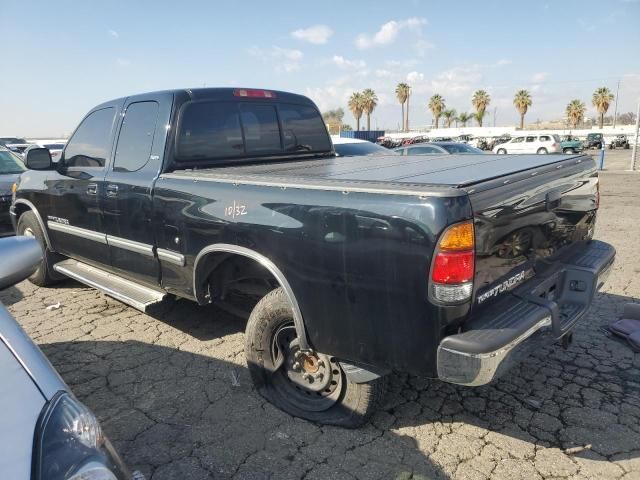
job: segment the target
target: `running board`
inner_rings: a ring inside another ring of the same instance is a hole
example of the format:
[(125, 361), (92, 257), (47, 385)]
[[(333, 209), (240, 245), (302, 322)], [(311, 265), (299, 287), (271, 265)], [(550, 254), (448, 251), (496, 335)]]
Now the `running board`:
[(166, 295), (166, 292), (145, 287), (106, 271), (72, 259), (68, 259), (60, 262), (54, 265), (53, 269), (62, 274), (89, 286), (100, 290), (110, 296), (143, 312), (146, 312), (150, 306), (162, 302)]

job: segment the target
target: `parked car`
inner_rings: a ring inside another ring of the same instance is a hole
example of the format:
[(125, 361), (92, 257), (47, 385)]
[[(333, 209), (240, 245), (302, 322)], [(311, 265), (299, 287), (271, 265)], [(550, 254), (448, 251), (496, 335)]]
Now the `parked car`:
[(50, 151), (53, 161), (57, 162), (66, 144), (66, 140), (33, 140), (32, 144), (41, 148), (46, 148)]
[[(0, 434), (0, 470), (4, 479), (21, 480), (33, 479), (52, 480), (128, 480), (133, 478), (103, 433), (99, 423), (94, 414), (76, 398), (45, 357), (6, 309), (0, 303), (0, 423), (2, 427)], [(38, 268), (42, 259), (42, 250), (36, 239), (23, 236), (0, 239), (0, 291), (26, 278)], [(144, 478), (137, 471), (134, 478)]]
[(26, 139), (17, 137), (0, 137), (0, 146), (5, 146), (8, 144), (26, 144), (28, 143)]
[(0, 237), (8, 235), (13, 235), (14, 231), (10, 217), (10, 208), (12, 200), (12, 188), (15, 182), (17, 182), (19, 175), (26, 170), (26, 168), (21, 157), (4, 147), (0, 147)]
[(558, 134), (535, 134), (531, 135), (523, 135), (517, 136), (504, 143), (498, 145), (493, 148), (493, 153), (502, 154), (537, 154), (562, 153), (561, 140)]
[(463, 143), (453, 142), (431, 142), (426, 143), (404, 146), (393, 150), (401, 155), (422, 155), (426, 154), (435, 155), (464, 154), (485, 154), (482, 150)]
[(589, 133), (586, 138), (583, 144), (584, 149), (589, 149), (593, 148), (597, 149), (601, 149), (605, 141), (602, 133)]
[(630, 148), (630, 144), (628, 140), (626, 135), (618, 135), (614, 138), (609, 146), (610, 149), (618, 149), (616, 148), (628, 149)]
[(336, 155), (340, 157), (349, 156), (386, 155), (393, 155), (393, 152), (383, 146), (364, 140), (349, 138), (344, 138), (337, 136), (331, 136)]
[(572, 154), (577, 152), (581, 152), (583, 149), (583, 142), (575, 136), (567, 135), (561, 138), (561, 144), (562, 152), (566, 154)]
[[(592, 240), (598, 205), (597, 164), (591, 157), (523, 156), (519, 159), (481, 155), (404, 156), (401, 160), (383, 156), (337, 157), (318, 108), (307, 97), (279, 91), (207, 88), (142, 94), (114, 100), (95, 107), (80, 123), (54, 169), (48, 149), (30, 149), (25, 162), (33, 171), (21, 176), (11, 214), (19, 233), (33, 232), (45, 255), (31, 282), (45, 286), (66, 275), (144, 311), (172, 296), (250, 310), (245, 336), (245, 353), (249, 370), (258, 391), (276, 406), (293, 415), (318, 422), (353, 427), (362, 424), (382, 400), (387, 376), (398, 370), (467, 386), (488, 384), (515, 362), (526, 360), (526, 351), (563, 339), (568, 342), (575, 324), (583, 317), (612, 264), (616, 251), (608, 244)], [(519, 204), (527, 208), (514, 208), (514, 182)]]

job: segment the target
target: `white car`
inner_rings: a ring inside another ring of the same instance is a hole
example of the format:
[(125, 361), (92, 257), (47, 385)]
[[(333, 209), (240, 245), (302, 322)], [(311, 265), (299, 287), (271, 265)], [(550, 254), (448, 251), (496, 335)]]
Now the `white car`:
[(493, 153), (502, 154), (537, 154), (562, 153), (561, 140), (558, 134), (541, 134), (523, 135), (515, 136), (507, 142), (500, 144), (493, 148)]
[(354, 156), (387, 155), (396, 155), (393, 151), (379, 145), (366, 140), (340, 137), (332, 134), (331, 138), (337, 156), (341, 157), (346, 156)]

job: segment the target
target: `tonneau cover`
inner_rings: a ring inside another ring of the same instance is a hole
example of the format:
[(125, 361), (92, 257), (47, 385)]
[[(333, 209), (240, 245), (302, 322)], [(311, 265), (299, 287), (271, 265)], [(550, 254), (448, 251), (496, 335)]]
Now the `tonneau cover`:
[(395, 155), (340, 157), (311, 160), (220, 167), (190, 171), (175, 171), (176, 175), (194, 175), (216, 178), (236, 178), (240, 180), (254, 180), (278, 182), (297, 182), (304, 186), (313, 183), (331, 182), (348, 185), (365, 184), (372, 187), (382, 184), (398, 187), (441, 186), (452, 188), (468, 186), (487, 180), (526, 170), (533, 169), (575, 158), (580, 155), (489, 155), (456, 154), (452, 155), (423, 155), (405, 156)]

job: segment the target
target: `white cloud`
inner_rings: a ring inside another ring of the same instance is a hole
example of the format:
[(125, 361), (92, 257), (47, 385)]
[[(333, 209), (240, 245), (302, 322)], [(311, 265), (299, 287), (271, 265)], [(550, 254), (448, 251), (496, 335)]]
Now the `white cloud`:
[(284, 58), (290, 61), (300, 61), (304, 56), (302, 51), (295, 49), (289, 49), (273, 46), (271, 52), (272, 56), (276, 58)]
[(415, 49), (418, 56), (422, 56), (426, 55), (427, 51), (431, 50), (435, 48), (434, 44), (423, 39), (419, 39), (414, 45), (414, 49)]
[(366, 49), (375, 46), (392, 44), (395, 41), (401, 30), (411, 30), (421, 34), (421, 27), (427, 24), (427, 20), (423, 18), (412, 17), (407, 19), (398, 21), (392, 20), (383, 24), (377, 32), (372, 35), (363, 33), (359, 34), (356, 38), (355, 43), (359, 49)]
[(393, 74), (394, 73), (390, 71), (385, 69), (376, 69), (375, 71), (375, 75), (379, 78), (388, 78), (392, 76)]
[(420, 82), (424, 80), (424, 74), (420, 73), (416, 71), (411, 71), (413, 72), (408, 73), (406, 78), (408, 83), (415, 83)]
[(540, 72), (535, 74), (534, 74), (531, 80), (533, 83), (537, 83), (542, 82), (549, 78), (550, 74), (547, 72)]
[(274, 45), (269, 49), (264, 49), (255, 45), (250, 47), (247, 51), (249, 55), (260, 58), (264, 61), (272, 64), (277, 72), (284, 72), (289, 73), (300, 69), (300, 61), (303, 59), (304, 55), (302, 51), (295, 49), (290, 49), (279, 47)]
[(111, 29), (107, 31), (108, 35), (114, 38), (118, 39), (119, 37), (119, 33), (116, 31)]
[(366, 62), (362, 60), (349, 60), (342, 56), (338, 55), (334, 55), (332, 59), (333, 63), (340, 68), (344, 69), (355, 68), (362, 68), (366, 67)]
[(333, 31), (328, 25), (319, 24), (303, 29), (299, 29), (291, 32), (291, 36), (297, 39), (305, 41), (314, 44), (326, 44), (329, 39), (333, 34)]
[(128, 66), (131, 65), (131, 61), (127, 59), (119, 57), (117, 58), (116, 59), (116, 63), (118, 66), (123, 68)]
[(495, 66), (499, 67), (502, 66), (506, 66), (512, 64), (512, 60), (505, 58), (501, 58), (503, 59), (499, 59), (495, 64)]
[(354, 88), (331, 85), (324, 87), (307, 87), (305, 93), (309, 97), (315, 102), (321, 111), (339, 107), (345, 108), (350, 96), (355, 90)]

